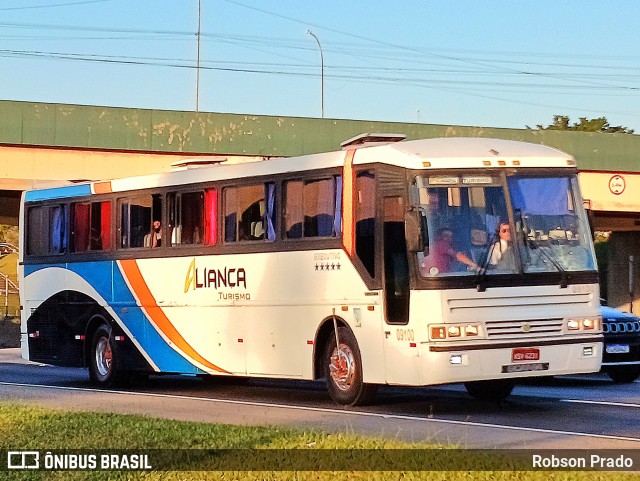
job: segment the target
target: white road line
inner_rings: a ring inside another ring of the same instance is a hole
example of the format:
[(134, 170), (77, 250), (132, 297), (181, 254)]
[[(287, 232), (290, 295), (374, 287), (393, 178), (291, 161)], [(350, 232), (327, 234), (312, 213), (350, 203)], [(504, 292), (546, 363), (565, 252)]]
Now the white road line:
[(629, 403), (611, 402), (604, 401), (584, 400), (560, 399), (559, 402), (571, 403), (575, 403), (590, 404), (610, 406), (619, 407), (623, 407), (640, 408), (640, 404)]
[(133, 391), (121, 391), (71, 387), (53, 386), (6, 382), (0, 382), (1, 385), (75, 391), (124, 395), (130, 395), (163, 398), (212, 402), (236, 405), (255, 406), (336, 414), (345, 414), (357, 416), (410, 421), (418, 421), (428, 423), (448, 424), (499, 429), (540, 433), (604, 439), (640, 442), (640, 438), (607, 435), (524, 427), (474, 422), (437, 419), (414, 416), (380, 413), (374, 413), (354, 411), (349, 411), (345, 409), (336, 409), (309, 407), (282, 404), (246, 401), (188, 396), (139, 392)]

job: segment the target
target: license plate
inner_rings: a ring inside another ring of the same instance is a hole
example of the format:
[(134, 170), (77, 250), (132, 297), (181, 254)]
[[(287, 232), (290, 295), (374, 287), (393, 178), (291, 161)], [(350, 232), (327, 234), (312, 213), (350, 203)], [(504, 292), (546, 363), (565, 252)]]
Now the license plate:
[(616, 354), (629, 353), (630, 349), (629, 345), (612, 344), (608, 344), (605, 348), (606, 349), (606, 353), (612, 354)]
[(512, 362), (535, 361), (540, 359), (540, 350), (535, 348), (517, 348), (512, 350)]
[(511, 373), (531, 371), (545, 371), (549, 369), (549, 363), (528, 363), (524, 364), (520, 364), (508, 365), (502, 366), (502, 373)]

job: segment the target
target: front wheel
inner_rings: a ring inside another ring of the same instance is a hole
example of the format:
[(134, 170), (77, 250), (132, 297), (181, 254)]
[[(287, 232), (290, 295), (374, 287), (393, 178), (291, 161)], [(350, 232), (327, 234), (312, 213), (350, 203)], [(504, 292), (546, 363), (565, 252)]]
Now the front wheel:
[(95, 384), (101, 387), (110, 387), (115, 385), (120, 381), (122, 372), (119, 367), (119, 363), (117, 347), (113, 337), (111, 328), (106, 324), (102, 324), (96, 331), (92, 339), (90, 356), (89, 361), (89, 372), (91, 381)]
[(338, 349), (334, 332), (330, 338), (326, 346), (324, 358), (324, 372), (328, 391), (332, 399), (338, 404), (351, 406), (367, 404), (372, 400), (377, 389), (377, 385), (367, 384), (363, 382), (362, 364), (360, 352), (354, 335), (347, 327), (338, 327), (338, 335), (340, 344)]
[(476, 381), (463, 383), (469, 395), (478, 400), (496, 402), (500, 402), (510, 395), (514, 386), (514, 382), (510, 380), (488, 380), (484, 381)]

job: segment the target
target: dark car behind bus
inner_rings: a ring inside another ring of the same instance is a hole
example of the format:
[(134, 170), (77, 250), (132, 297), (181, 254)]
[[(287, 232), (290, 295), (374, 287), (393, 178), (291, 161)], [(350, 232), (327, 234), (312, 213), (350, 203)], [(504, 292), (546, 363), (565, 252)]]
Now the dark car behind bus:
[(607, 373), (615, 383), (631, 383), (640, 377), (640, 318), (632, 314), (602, 305), (600, 309), (603, 320), (604, 348), (602, 363), (602, 371)]

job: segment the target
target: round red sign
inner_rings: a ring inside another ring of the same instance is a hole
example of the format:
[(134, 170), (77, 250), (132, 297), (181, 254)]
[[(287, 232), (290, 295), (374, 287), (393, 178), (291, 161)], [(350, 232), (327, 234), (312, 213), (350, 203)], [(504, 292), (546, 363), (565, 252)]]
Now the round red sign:
[(619, 195), (623, 193), (626, 187), (625, 178), (620, 175), (615, 175), (610, 178), (609, 183), (609, 190), (615, 195)]

